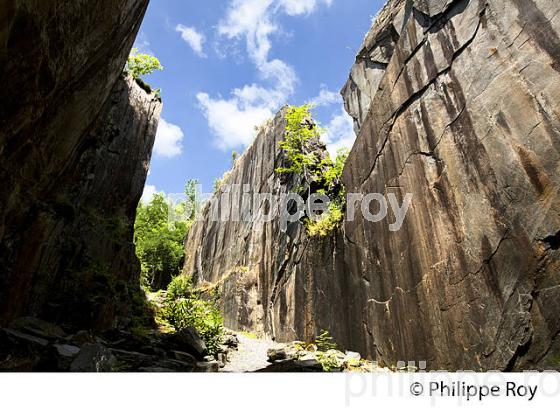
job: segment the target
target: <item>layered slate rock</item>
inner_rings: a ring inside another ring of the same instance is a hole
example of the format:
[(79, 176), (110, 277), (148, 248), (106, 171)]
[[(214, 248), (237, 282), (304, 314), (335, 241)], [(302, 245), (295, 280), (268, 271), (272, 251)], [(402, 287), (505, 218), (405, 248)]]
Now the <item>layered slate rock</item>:
[(107, 0), (93, 2), (10, 0), (4, 3), (0, 14), (0, 56), (2, 91), (0, 102), (0, 177), (3, 183), (0, 189), (0, 322), (6, 323), (19, 316), (37, 316), (69, 327), (102, 329), (114, 326), (118, 318), (126, 316), (138, 286), (139, 268), (132, 242), (135, 210), (143, 189), (161, 107), (159, 98), (145, 91), (132, 80), (122, 78), (122, 70), (148, 4), (147, 0), (115, 3)]
[(344, 183), (349, 192), (415, 195), (402, 229), (395, 233), (389, 231), (390, 219), (374, 225), (361, 218), (345, 224), (347, 273), (355, 282), (353, 303), (348, 302), (348, 316), (364, 324), (362, 330), (351, 335), (352, 348), (373, 354), (387, 364), (402, 360), (426, 360), (429, 368), (451, 369), (498, 369), (557, 368), (560, 355), (558, 336), (560, 329), (560, 254), (558, 248), (560, 229), (560, 68), (560, 4), (550, 0), (519, 0), (399, 1), (389, 1), (366, 38), (343, 94), (359, 134), (344, 171)]
[[(259, 219), (257, 214), (270, 215), (270, 201), (258, 199), (253, 206), (254, 194), (272, 195), (278, 209), (282, 195), (299, 191), (305, 199), (309, 187), (301, 175), (276, 173), (275, 169), (288, 165), (279, 143), (284, 139), (286, 121), (284, 108), (275, 118), (261, 128), (254, 142), (240, 158), (226, 178), (220, 191), (216, 193), (203, 210), (200, 219), (191, 229), (185, 242), (186, 257), (183, 272), (194, 276), (199, 285), (208, 284), (219, 289), (226, 327), (263, 333), (274, 336), (279, 342), (300, 339), (312, 340), (320, 329), (330, 329), (340, 343), (344, 343), (349, 332), (339, 302), (349, 299), (343, 268), (338, 268), (343, 261), (342, 238), (337, 236), (332, 238), (309, 238), (301, 221), (288, 223), (284, 232), (279, 217)], [(317, 141), (314, 149), (318, 156), (326, 155), (325, 146)]]
[[(280, 340), (311, 339), (319, 329), (328, 329), (340, 345), (387, 365), (425, 361), (429, 369), (511, 370), (558, 367), (560, 352), (558, 337), (560, 326), (560, 203), (558, 199), (560, 154), (560, 68), (560, 6), (550, 0), (504, 2), (500, 0), (390, 0), (378, 16), (359, 53), (342, 94), (358, 135), (344, 171), (344, 184), (348, 193), (394, 193), (401, 203), (406, 193), (413, 193), (412, 204), (400, 231), (390, 232), (391, 217), (376, 224), (364, 220), (360, 212), (337, 233), (320, 240), (308, 238), (301, 224), (290, 224), (285, 235), (274, 221), (260, 226), (209, 221), (209, 207), (187, 237), (185, 271), (221, 288), (227, 326), (266, 332)], [(284, 127), (281, 113), (239, 160), (227, 181), (236, 184), (248, 184), (250, 191), (280, 193), (296, 189), (299, 180), (278, 178), (273, 169), (283, 162), (277, 142), (283, 137)], [(239, 198), (235, 206), (217, 199), (218, 209), (245, 209)]]

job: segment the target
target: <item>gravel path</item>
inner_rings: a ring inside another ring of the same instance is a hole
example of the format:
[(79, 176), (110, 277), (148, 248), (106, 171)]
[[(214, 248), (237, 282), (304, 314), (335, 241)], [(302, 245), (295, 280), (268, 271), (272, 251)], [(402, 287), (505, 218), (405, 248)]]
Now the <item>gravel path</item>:
[(238, 332), (237, 336), (239, 341), (238, 350), (229, 354), (229, 361), (223, 369), (221, 369), (221, 372), (239, 373), (248, 372), (253, 372), (267, 367), (271, 364), (267, 360), (267, 350), (271, 348), (277, 348), (283, 346), (269, 339), (260, 339), (248, 336)]

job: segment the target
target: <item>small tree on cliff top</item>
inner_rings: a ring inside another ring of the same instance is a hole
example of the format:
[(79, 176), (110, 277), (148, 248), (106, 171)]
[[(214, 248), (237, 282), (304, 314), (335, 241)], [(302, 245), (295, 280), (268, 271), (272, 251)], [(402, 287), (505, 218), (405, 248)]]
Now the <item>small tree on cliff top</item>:
[(155, 56), (143, 53), (139, 53), (139, 51), (137, 48), (133, 48), (130, 55), (129, 55), (127, 63), (125, 67), (125, 72), (133, 77), (133, 78), (138, 79), (143, 76), (151, 74), (156, 71), (162, 71), (163, 67), (160, 62)]

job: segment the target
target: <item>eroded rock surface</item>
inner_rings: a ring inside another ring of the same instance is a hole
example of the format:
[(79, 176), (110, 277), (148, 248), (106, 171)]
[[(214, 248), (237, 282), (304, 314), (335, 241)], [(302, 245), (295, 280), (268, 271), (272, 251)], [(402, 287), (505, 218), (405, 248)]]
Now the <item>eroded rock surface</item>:
[[(396, 193), (400, 204), (406, 193), (413, 193), (412, 205), (399, 232), (389, 231), (393, 218), (375, 224), (365, 221), (360, 214), (340, 232), (322, 240), (308, 239), (301, 224), (292, 224), (285, 235), (274, 221), (257, 226), (235, 223), (210, 222), (207, 208), (204, 221), (195, 225), (187, 239), (185, 272), (221, 287), (227, 325), (233, 328), (265, 332), (281, 340), (311, 339), (320, 328), (328, 329), (340, 345), (391, 366), (401, 361), (425, 362), (430, 369), (506, 370), (559, 367), (560, 203), (558, 199), (560, 154), (560, 5), (551, 0), (473, 0), (411, 1), (390, 0), (365, 39), (343, 94), (348, 112), (354, 119), (358, 137), (347, 163), (343, 177), (347, 193)], [(278, 142), (284, 133), (281, 115), (260, 134), (228, 178), (230, 184), (248, 184), (253, 191), (279, 194), (298, 186), (298, 179), (282, 180), (273, 171), (282, 162)], [(216, 201), (227, 209), (246, 209), (241, 199), (234, 205)]]
[[(246, 330), (273, 335), (278, 341), (311, 340), (321, 328), (329, 328), (339, 343), (344, 344), (348, 333), (344, 312), (339, 303), (349, 298), (346, 276), (340, 274), (343, 250), (341, 237), (319, 239), (309, 238), (302, 222), (288, 223), (284, 232), (278, 214), (269, 221), (258, 222), (257, 214), (270, 215), (269, 201), (258, 199), (259, 206), (252, 206), (254, 194), (269, 194), (274, 199), (277, 212), (283, 195), (300, 190), (304, 198), (309, 187), (301, 175), (279, 174), (275, 169), (287, 165), (283, 151), (278, 143), (284, 139), (285, 127), (285, 108), (271, 122), (263, 127), (253, 143), (239, 159), (231, 172), (224, 181), (223, 192), (218, 192), (203, 212), (202, 219), (191, 228), (185, 243), (186, 255), (183, 273), (193, 275), (199, 284), (208, 283), (219, 287), (226, 326), (238, 330)], [(325, 146), (317, 141), (315, 153), (325, 155)]]
[(106, 329), (115, 325), (118, 318), (126, 316), (138, 286), (139, 267), (132, 244), (132, 227), (136, 207), (142, 192), (161, 108), (160, 99), (147, 93), (132, 80), (121, 78), (124, 65), (148, 4), (148, 0), (117, 2), (106, 0), (92, 2), (23, 0), (3, 1), (0, 13), (0, 57), (2, 92), (0, 103), (0, 298), (0, 324), (21, 316), (38, 316), (69, 327)]
[[(558, 196), (560, 180), (560, 69), (560, 5), (554, 1), (497, 1), (462, 0), (458, 1), (390, 1), (367, 37), (359, 56), (373, 62), (392, 49), (385, 68), (364, 75), (377, 78), (376, 82), (357, 82), (354, 72), (362, 70), (359, 62), (343, 92), (359, 133), (343, 175), (348, 192), (414, 194), (413, 202), (402, 229), (393, 234), (387, 227), (391, 220), (374, 225), (360, 218), (345, 224), (347, 274), (363, 283), (356, 287), (349, 315), (365, 325), (360, 335), (352, 335), (352, 348), (373, 353), (387, 363), (403, 360), (427, 360), (429, 368), (456, 369), (519, 369), (558, 366), (560, 257), (556, 240), (560, 227), (560, 202)], [(375, 33), (391, 31), (391, 46)], [(359, 95), (367, 95), (369, 104), (356, 105)]]

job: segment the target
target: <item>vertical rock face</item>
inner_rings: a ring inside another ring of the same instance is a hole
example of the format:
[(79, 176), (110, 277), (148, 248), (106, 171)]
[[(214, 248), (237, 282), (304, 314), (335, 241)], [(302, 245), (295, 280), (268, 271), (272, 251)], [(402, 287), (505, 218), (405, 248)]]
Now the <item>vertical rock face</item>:
[[(392, 217), (377, 223), (367, 222), (358, 210), (355, 221), (346, 221), (343, 231), (321, 240), (307, 238), (301, 224), (292, 224), (285, 235), (274, 221), (260, 225), (210, 222), (208, 207), (201, 222), (197, 223), (187, 238), (185, 272), (222, 287), (227, 326), (270, 332), (280, 339), (311, 338), (318, 328), (329, 329), (340, 344), (392, 365), (399, 361), (426, 361), (429, 369), (502, 369), (557, 368), (560, 351), (558, 336), (560, 329), (560, 202), (557, 195), (560, 184), (560, 6), (552, 0), (432, 0), (390, 0), (379, 16), (365, 40), (343, 92), (348, 112), (353, 116), (358, 137), (344, 170), (344, 184), (348, 193), (394, 193), (401, 202), (406, 193), (413, 193), (412, 204), (400, 231), (390, 232)], [(273, 172), (283, 159), (277, 142), (284, 136), (282, 113), (239, 160), (227, 182), (247, 185), (255, 192), (286, 193), (298, 185), (297, 177), (284, 181)], [(246, 208), (240, 198), (233, 205), (218, 198), (214, 203), (227, 210)]]
[(361, 218), (345, 224), (347, 273), (363, 284), (356, 288), (349, 315), (364, 324), (364, 330), (352, 336), (353, 347), (373, 353), (388, 364), (401, 360), (426, 360), (431, 368), (456, 369), (520, 369), (536, 367), (554, 368), (560, 355), (558, 336), (560, 329), (560, 256), (558, 248), (560, 233), (560, 66), (560, 4), (549, 0), (520, 0), (389, 1), (366, 39), (343, 93), (359, 134), (343, 175), (348, 192), (415, 195), (402, 229), (395, 233), (388, 231), (389, 221), (373, 224)]
[[(286, 121), (282, 110), (275, 119), (261, 129), (254, 142), (237, 161), (233, 169), (225, 179), (222, 190), (215, 195), (203, 211), (201, 219), (191, 229), (185, 243), (186, 255), (183, 273), (193, 275), (199, 283), (209, 283), (219, 287), (226, 326), (237, 329), (269, 333), (280, 340), (292, 340), (300, 338), (313, 338), (320, 327), (335, 324), (333, 331), (342, 338), (346, 333), (337, 301), (343, 300), (344, 282), (333, 272), (342, 259), (334, 251), (342, 241), (338, 238), (320, 240), (308, 238), (302, 222), (289, 223), (284, 233), (278, 214), (269, 220), (256, 221), (258, 213), (271, 216), (270, 208), (278, 210), (282, 195), (298, 191), (296, 187), (305, 186), (300, 175), (278, 174), (275, 169), (286, 165), (283, 151), (278, 143), (284, 139)], [(274, 204), (271, 208), (267, 200), (257, 200), (254, 206), (254, 194), (271, 195)], [(325, 154), (325, 147), (318, 143), (316, 149), (319, 154)]]
[(47, 2), (41, 1), (9, 0), (3, 3), (0, 13), (0, 78), (3, 84), (0, 106), (0, 177), (3, 181), (0, 196), (0, 322), (6, 322), (21, 315), (35, 315), (71, 326), (103, 328), (111, 327), (118, 316), (126, 311), (131, 296), (138, 287), (138, 266), (132, 243), (132, 226), (136, 208), (145, 180), (161, 106), (159, 99), (147, 93), (132, 80), (121, 78), (122, 69), (148, 4), (147, 0), (117, 2), (105, 0), (88, 3), (69, 1)]

